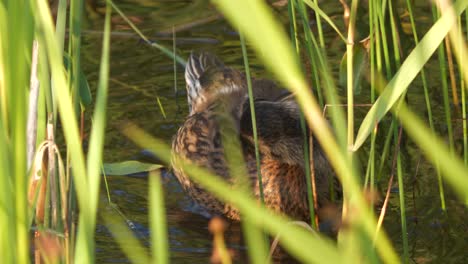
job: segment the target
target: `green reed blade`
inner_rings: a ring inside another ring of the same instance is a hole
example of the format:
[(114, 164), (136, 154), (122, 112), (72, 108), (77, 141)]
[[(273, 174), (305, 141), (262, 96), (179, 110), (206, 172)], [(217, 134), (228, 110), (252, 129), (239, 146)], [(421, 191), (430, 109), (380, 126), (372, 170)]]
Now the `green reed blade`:
[(402, 130), (401, 128), (395, 128), (393, 136), (394, 136), (394, 140), (395, 146), (394, 146), (397, 157), (397, 173), (399, 194), (400, 208), (401, 230), (401, 234), (403, 242), (403, 263), (409, 263), (409, 258), (408, 239), (406, 217), (406, 210), (405, 195), (405, 191), (403, 177), (403, 170), (402, 166), (400, 146), (401, 142)]
[[(314, 14), (316, 14), (315, 19), (315, 20), (317, 24), (317, 31), (318, 31), (320, 47), (323, 49), (325, 49), (325, 43), (323, 31), (322, 26), (321, 18), (320, 14), (316, 13)], [(313, 4), (314, 3), (318, 8), (318, 0), (314, 0)]]
[(292, 44), (293, 48), (296, 50), (296, 54), (300, 49), (299, 44), (297, 25), (296, 20), (296, 14), (295, 9), (296, 1), (288, 1), (288, 13), (290, 21), (290, 37)]
[(392, 118), (391, 122), (386, 135), (385, 140), (384, 147), (381, 153), (381, 156), (379, 165), (379, 169), (377, 175), (377, 180), (380, 180), (383, 174), (384, 168), (387, 163), (387, 156), (389, 155), (391, 143), (392, 135), (393, 130), (394, 132), (394, 128), (397, 124), (396, 120)]
[[(305, 36), (305, 41), (302, 42), (306, 49), (309, 61), (311, 65), (312, 74), (311, 78), (312, 86), (316, 91), (317, 96), (319, 105), (323, 107), (324, 105), (323, 93), (320, 81), (320, 77), (317, 69), (319, 68), (316, 57), (313, 45), (313, 33), (309, 25), (309, 19), (303, 1), (297, 1), (297, 8), (299, 11)], [(322, 29), (320, 28), (318, 29), (319, 33), (320, 47), (325, 57), (326, 51), (324, 47)], [(319, 27), (320, 16), (317, 13), (317, 27)], [(296, 48), (298, 56), (301, 56), (301, 52)]]
[(149, 205), (149, 220), (151, 232), (151, 246), (153, 258), (153, 263), (164, 264), (169, 262), (169, 250), (166, 217), (164, 198), (163, 190), (161, 180), (161, 175), (159, 171), (149, 173)]
[[(461, 90), (462, 94), (462, 116), (463, 120), (462, 124), (463, 128), (463, 138), (464, 152), (463, 150), (465, 164), (468, 165), (468, 128), (467, 111), (466, 106), (467, 102), (466, 99), (467, 97), (465, 89), (468, 91), (468, 78), (464, 77), (462, 77), (462, 83), (461, 81), (462, 86)], [(468, 57), (468, 53), (466, 51), (461, 53), (461, 61), (466, 61)], [(468, 28), (468, 13), (466, 10), (465, 12), (465, 30), (467, 30)], [(466, 34), (467, 39), (468, 37), (468, 30)], [(467, 198), (467, 205), (468, 203), (468, 196)], [(462, 29), (461, 25), (459, 28)], [(464, 76), (462, 75), (460, 74), (460, 76)]]
[(66, 35), (66, 24), (67, 4), (67, 0), (59, 0), (58, 5), (57, 11), (56, 26), (56, 38), (58, 43), (58, 47), (59, 53), (63, 54)]
[(31, 57), (33, 30), (34, 26), (29, 1), (8, 1), (2, 4), (5, 8), (6, 24), (1, 38), (3, 50), (2, 56), (5, 64), (2, 64), (4, 81), (5, 87), (0, 88), (5, 90), (7, 105), (4, 122), (7, 130), (6, 138), (8, 138), (10, 170), (11, 175), (4, 175), (8, 178), (11, 178), (11, 183), (6, 186), (12, 187), (13, 192), (8, 202), (13, 204), (12, 215), (14, 219), (7, 228), (12, 230), (7, 232), (14, 232), (14, 238), (10, 243), (14, 258), (14, 262), (21, 263), (29, 263), (29, 237), (27, 191), (27, 170), (26, 135), (27, 103)]
[[(432, 110), (427, 81), (426, 78), (425, 69), (424, 66), (421, 70), (421, 77), (423, 86), (425, 102), (426, 104), (426, 109), (428, 117), (429, 125), (430, 129), (434, 132), (435, 130), (433, 122)], [(407, 7), (410, 19), (410, 21), (413, 33), (413, 37), (416, 44), (418, 44), (419, 40), (413, 14), (411, 2), (407, 0)], [(444, 201), (443, 188), (440, 171), (438, 163), (436, 163), (436, 172), (439, 186), (439, 190), (441, 201)], [(444, 204), (444, 202), (441, 203)]]
[[(442, 92), (443, 98), (444, 110), (447, 128), (448, 137), (450, 149), (453, 150), (454, 148), (453, 130), (452, 126), (451, 109), (449, 99), (449, 95), (447, 68), (448, 68), (447, 63), (447, 55), (444, 48), (445, 46), (445, 42), (439, 46), (437, 50), (439, 65), (439, 71), (441, 75)], [(435, 4), (432, 9), (433, 11), (433, 20), (437, 20), (439, 17)]]
[[(69, 48), (69, 53), (71, 60), (71, 67), (69, 71), (71, 77), (70, 78), (72, 97), (76, 115), (78, 117), (81, 111), (80, 106), (81, 99), (80, 96), (80, 77), (79, 79), (81, 68), (81, 27), (83, 15), (83, 8), (84, 2), (80, 0), (70, 0), (70, 14), (69, 21), (70, 19), (69, 28), (70, 35)], [(61, 44), (59, 42), (59, 47)]]
[[(10, 159), (11, 157), (11, 150), (8, 143), (9, 141), (4, 124), (6, 120), (2, 118), (0, 121), (0, 144), (4, 145), (3, 151), (0, 151), (0, 165), (2, 169), (0, 172), (0, 206), (2, 213), (0, 213), (0, 225), (6, 227), (13, 227), (16, 225), (15, 212), (15, 205), (11, 201), (14, 199), (13, 182), (11, 171), (12, 171)], [(0, 255), (2, 256), (2, 260), (9, 263), (16, 263), (16, 230), (13, 228), (8, 228), (0, 232)], [(1, 19), (6, 17), (2, 7), (0, 4), (0, 26), (3, 19)], [(0, 60), (3, 66), (5, 65), (3, 60)]]
[[(374, 24), (376, 13), (375, 15), (374, 9), (375, 1), (368, 1), (369, 23), (369, 40), (370, 44), (369, 49), (369, 62), (370, 81), (369, 79), (370, 87), (370, 102), (374, 104), (375, 98), (375, 89), (376, 63), (377, 55), (376, 48), (377, 47), (376, 43), (375, 22)], [(377, 124), (371, 134), (371, 142), (368, 160), (368, 166), (366, 170), (366, 175), (364, 187), (370, 186), (370, 193), (375, 193), (376, 159), (376, 151), (375, 149), (376, 145), (376, 141), (378, 130), (377, 131)], [(371, 182), (368, 184), (366, 183)]]
[(347, 63), (347, 135), (348, 155), (352, 156), (352, 152), (349, 151), (352, 147), (354, 143), (354, 79), (354, 69), (353, 71), (354, 63), (353, 64), (354, 56), (354, 52), (353, 50), (355, 38), (355, 27), (357, 11), (357, 7), (358, 1), (354, 0), (351, 3), (351, 9), (349, 23), (348, 28), (348, 32), (346, 49)]
[[(246, 75), (247, 85), (248, 90), (250, 111), (252, 122), (252, 127), (255, 153), (257, 177), (259, 189), (260, 200), (263, 205), (264, 203), (264, 196), (263, 183), (261, 171), (261, 166), (257, 128), (255, 109), (254, 99), (250, 69), (245, 40), (242, 33), (240, 33), (240, 39), (244, 63), (244, 67)], [(267, 258), (267, 250), (266, 245), (267, 237), (264, 237), (261, 229), (254, 226), (247, 217), (243, 222), (243, 232), (246, 238), (249, 249), (249, 256), (252, 263), (264, 263)], [(240, 165), (245, 167), (245, 164)]]
[[(176, 58), (177, 57), (173, 56), (173, 68), (174, 88), (174, 92), (177, 96), (178, 93), (177, 80), (177, 63)], [(173, 54), (176, 54), (176, 34), (174, 28), (175, 27), (172, 27), (173, 43), (172, 50)], [(166, 115), (163, 112), (164, 116)]]
[[(442, 90), (444, 109), (445, 119), (447, 127), (447, 135), (449, 143), (450, 148), (453, 152), (454, 148), (453, 130), (452, 126), (451, 109), (449, 99), (449, 95), (447, 77), (447, 66), (445, 50), (445, 43), (443, 43), (438, 47), (437, 52), (439, 64), (439, 70), (441, 77)], [(438, 183), (439, 187), (439, 194), (441, 202), (441, 206), (442, 210), (446, 211), (446, 205), (445, 201), (444, 188), (441, 175), (437, 168)], [(437, 9), (435, 5), (433, 5), (432, 10), (433, 15), (433, 19), (436, 20), (439, 16)]]
[[(408, 236), (407, 232), (406, 215), (405, 190), (404, 186), (403, 175), (403, 171), (402, 167), (400, 146), (401, 142), (401, 137), (402, 129), (398, 126), (394, 126), (393, 131), (394, 144), (395, 152), (397, 156), (397, 173), (399, 193), (400, 206), (401, 226), (401, 235), (403, 242), (403, 260), (405, 264), (409, 262)], [(399, 19), (393, 14), (396, 13), (396, 4), (390, 1), (388, 2), (389, 6), (388, 7), (390, 19), (390, 28), (392, 40), (393, 51), (393, 57), (396, 68), (401, 68), (401, 57), (403, 54), (401, 39), (401, 35), (399, 34), (397, 25), (394, 23)], [(406, 94), (406, 90), (399, 100), (401, 101), (405, 100)]]
[[(299, 116), (302, 133), (303, 143), (303, 149), (304, 165), (307, 189), (308, 207), (309, 205), (310, 224), (314, 230), (318, 230), (318, 228), (315, 220), (316, 216), (315, 209), (314, 196), (312, 180), (312, 173), (313, 167), (311, 167), (311, 163), (310, 156), (313, 156), (313, 151), (309, 145), (309, 137), (311, 137), (305, 121), (304, 113), (300, 110), (300, 116)], [(310, 41), (311, 37), (310, 35), (312, 34), (309, 27), (309, 21), (305, 9), (303, 2), (299, 0), (296, 5), (301, 18), (303, 28), (306, 35), (306, 44), (310, 62), (313, 63), (312, 52), (313, 54), (312, 47)], [(323, 98), (321, 103), (321, 91), (319, 90), (319, 86), (316, 86), (319, 99), (320, 105), (323, 105)], [(296, 51), (299, 58), (302, 52), (298, 49), (299, 45), (296, 45)], [(293, 23), (296, 24), (295, 20), (294, 18)], [(295, 35), (298, 35), (296, 31)], [(317, 82), (318, 84), (318, 77)], [(316, 67), (312, 66), (314, 68)]]
[[(315, 11), (317, 15), (323, 18), (337, 33), (340, 36), (344, 43), (348, 42), (347, 41), (346, 38), (340, 31), (336, 25), (334, 24), (332, 19), (325, 13), (321, 10), (316, 2), (312, 2), (311, 0), (301, 0), (305, 3)], [(321, 33), (318, 35), (321, 36), (321, 40), (320, 41), (321, 47), (323, 47), (323, 34)], [(321, 31), (320, 27), (319, 29), (319, 33)], [(318, 27), (321, 25), (317, 24)]]
[[(93, 118), (93, 125), (90, 133), (89, 150), (88, 148), (87, 163), (88, 189), (90, 201), (88, 209), (89, 209), (91, 215), (90, 228), (94, 229), (96, 219), (94, 218), (97, 211), (99, 195), (99, 185), (100, 187), (102, 157), (106, 124), (106, 113), (108, 89), (110, 55), (110, 34), (111, 26), (110, 22), (112, 11), (110, 4), (107, 4), (106, 9), (106, 13), (104, 29), (101, 60), (100, 65), (99, 78), (97, 90), (96, 101)], [(89, 230), (91, 236), (94, 236), (94, 230)]]
[(241, 44), (244, 63), (244, 67), (246, 75), (248, 91), (249, 99), (249, 103), (252, 122), (252, 128), (254, 141), (255, 153), (257, 173), (257, 177), (259, 186), (260, 198), (263, 205), (264, 203), (264, 196), (262, 180), (260, 160), (260, 156), (258, 138), (256, 118), (255, 112), (254, 97), (252, 87), (252, 83), (248, 58), (246, 45), (245, 40), (242, 33), (240, 35), (240, 40)]
[[(423, 66), (420, 73), (424, 92), (424, 96), (426, 105), (426, 109), (428, 116), (429, 125), (432, 131), (434, 131), (431, 102), (430, 100), (428, 87), (425, 68)], [(407, 0), (406, 2), (410, 20), (410, 22), (413, 34), (413, 38), (417, 46), (418, 42), (419, 44), (419, 39), (413, 13), (411, 1)]]

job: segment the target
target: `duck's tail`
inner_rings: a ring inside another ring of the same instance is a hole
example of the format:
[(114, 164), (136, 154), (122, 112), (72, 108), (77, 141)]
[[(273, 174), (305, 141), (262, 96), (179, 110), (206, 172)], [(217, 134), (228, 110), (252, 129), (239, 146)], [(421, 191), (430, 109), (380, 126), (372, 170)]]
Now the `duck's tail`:
[(200, 94), (202, 87), (200, 83), (200, 79), (203, 74), (210, 68), (223, 68), (224, 64), (215, 56), (207, 52), (196, 52), (192, 51), (188, 59), (185, 70), (185, 76), (188, 102), (190, 109), (193, 102)]

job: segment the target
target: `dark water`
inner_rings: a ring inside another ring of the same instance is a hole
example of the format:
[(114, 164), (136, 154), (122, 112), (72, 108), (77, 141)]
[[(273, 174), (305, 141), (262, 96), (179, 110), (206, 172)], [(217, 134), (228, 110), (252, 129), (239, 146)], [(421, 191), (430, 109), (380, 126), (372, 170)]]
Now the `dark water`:
[[(104, 157), (105, 162), (114, 162), (132, 159), (142, 159), (141, 150), (118, 131), (118, 124), (124, 120), (131, 120), (156, 137), (164, 139), (169, 142), (187, 113), (183, 68), (177, 67), (177, 77), (175, 82), (173, 61), (154, 48), (143, 43), (116, 13), (113, 18), (113, 30), (111, 46), (111, 67), (106, 138)], [(468, 261), (468, 214), (464, 206), (453, 197), (450, 189), (446, 188), (448, 212), (444, 214), (441, 210), (435, 169), (424, 161), (421, 153), (408, 141), (401, 150), (404, 154), (408, 231), (411, 258), (416, 263), (463, 263)], [(179, 55), (186, 59), (191, 50), (208, 50), (216, 54), (233, 67), (242, 68), (243, 64), (238, 35), (207, 1), (134, 1), (115, 1), (125, 14), (131, 18), (148, 38), (168, 47), (173, 47), (171, 28), (212, 17), (212, 21), (177, 32), (175, 45)], [(190, 199), (184, 194), (172, 175), (164, 173), (164, 186), (172, 263), (207, 263), (211, 254), (211, 237), (207, 229), (208, 219), (198, 213)], [(149, 245), (147, 177), (125, 177), (109, 176), (109, 186), (112, 200), (134, 226), (134, 232), (144, 245)], [(83, 66), (92, 87), (96, 86), (98, 74), (103, 16), (89, 15), (86, 29), (83, 34)], [(99, 224), (96, 232), (97, 258), (98, 263), (119, 263), (128, 261), (104, 225)], [(384, 225), (398, 252), (402, 254), (402, 245), (398, 193), (395, 187)], [(324, 26), (332, 68), (336, 72), (345, 47), (330, 28)], [(232, 223), (228, 229), (227, 238), (230, 247), (236, 250), (238, 262), (245, 262), (245, 251), (242, 246), (239, 224)], [(411, 104), (424, 113), (424, 103), (420, 84), (416, 82), (409, 92), (408, 97)], [(322, 7), (342, 28), (341, 9), (338, 1), (330, 1)], [(431, 86), (434, 108), (441, 110), (440, 78), (432, 75)], [(422, 27), (428, 26), (430, 13), (419, 2), (418, 17)], [(251, 52), (250, 60), (255, 75), (269, 76)], [(276, 8), (277, 18), (283, 21), (288, 19), (284, 8)], [(369, 96), (364, 93), (356, 98), (356, 102), (369, 103)], [(382, 177), (381, 186), (386, 189), (388, 173)], [(166, 119), (158, 107), (157, 97), (163, 106), (166, 114)], [(109, 210), (103, 197), (100, 210)], [(443, 122), (436, 120), (436, 125), (443, 131)], [(435, 60), (429, 68), (438, 66)], [(461, 125), (455, 123), (455, 129), (459, 130)], [(356, 111), (365, 112), (366, 108)], [(390, 158), (387, 167), (391, 166)]]

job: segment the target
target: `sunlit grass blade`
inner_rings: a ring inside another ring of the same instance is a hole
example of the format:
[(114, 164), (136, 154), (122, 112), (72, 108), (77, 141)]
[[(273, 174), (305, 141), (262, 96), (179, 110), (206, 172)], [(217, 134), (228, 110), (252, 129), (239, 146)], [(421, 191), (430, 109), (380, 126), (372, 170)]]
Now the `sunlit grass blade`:
[[(96, 222), (96, 217), (99, 195), (99, 190), (101, 175), (101, 168), (106, 122), (106, 113), (108, 86), (109, 72), (110, 32), (111, 6), (107, 3), (103, 38), (102, 53), (97, 91), (96, 102), (93, 118), (93, 125), (90, 136), (90, 141), (87, 159), (88, 192), (89, 198), (89, 204), (86, 206), (90, 216), (88, 229), (85, 229), (89, 249), (94, 249), (94, 230)], [(79, 80), (78, 76), (75, 77)]]
[(150, 206), (149, 211), (149, 216), (151, 232), (151, 236), (152, 246), (151, 244), (153, 259), (153, 263), (164, 264), (169, 262), (169, 250), (167, 229), (166, 218), (166, 214), (163, 191), (161, 180), (161, 173), (151, 172), (149, 175), (149, 202)]
[[(425, 64), (436, 50), (447, 34), (449, 30), (454, 23), (449, 15), (443, 14), (439, 20), (434, 24), (421, 41), (413, 50), (403, 63), (401, 67), (389, 83), (368, 113), (360, 126), (353, 149), (355, 151), (360, 148), (374, 128), (374, 124), (382, 118), (392, 107), (406, 90)], [(457, 1), (454, 7), (458, 15), (466, 9), (468, 5), (468, 0)]]
[(107, 228), (109, 229), (115, 239), (126, 255), (132, 263), (151, 263), (150, 258), (148, 254), (143, 246), (135, 237), (135, 236), (124, 223), (123, 219), (119, 215), (115, 213), (111, 210), (103, 213), (102, 216)]
[[(357, 7), (358, 1), (356, 0), (351, 1), (351, 8), (348, 28), (348, 32), (346, 50), (347, 72), (347, 138), (348, 150), (351, 149), (354, 143), (354, 82), (353, 78), (355, 77), (353, 73), (354, 63), (354, 51), (355, 31), (355, 27), (357, 11)], [(352, 155), (351, 151), (348, 155)]]
[(2, 203), (12, 203), (11, 220), (11, 226), (7, 226), (7, 233), (13, 232), (10, 250), (14, 252), (11, 256), (13, 256), (13, 262), (22, 263), (29, 263), (29, 225), (28, 206), (26, 197), (27, 185), (26, 127), (27, 111), (27, 104), (31, 58), (32, 43), (33, 35), (33, 18), (29, 1), (9, 1), (3, 5), (6, 7), (4, 14), (6, 19), (5, 31), (1, 32), (2, 52), (3, 62), (2, 69), (5, 87), (0, 87), (0, 89), (5, 89), (4, 95), (6, 95), (6, 113), (2, 116), (7, 118), (2, 120), (7, 130), (5, 137), (10, 155), (8, 159), (11, 164), (10, 171), (11, 175), (4, 175), (6, 179), (12, 180), (8, 185), (13, 191), (8, 200), (3, 200)]

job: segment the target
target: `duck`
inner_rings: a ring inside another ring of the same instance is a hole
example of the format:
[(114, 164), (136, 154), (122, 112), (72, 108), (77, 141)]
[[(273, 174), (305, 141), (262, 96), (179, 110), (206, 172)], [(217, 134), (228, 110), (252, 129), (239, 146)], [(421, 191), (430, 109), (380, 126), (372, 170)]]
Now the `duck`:
[[(304, 149), (303, 135), (300, 122), (300, 109), (292, 94), (272, 80), (252, 78), (252, 83), (262, 184), (262, 189), (258, 181), (253, 129), (246, 75), (240, 71), (226, 65), (216, 56), (206, 51), (196, 52), (192, 51), (185, 66), (185, 76), (189, 113), (173, 138), (172, 147), (172, 166), (174, 174), (184, 190), (195, 202), (213, 215), (221, 215), (232, 220), (240, 220), (239, 211), (234, 207), (219, 200), (192, 180), (181, 164), (182, 160), (201, 167), (208, 170), (230, 184), (235, 186), (236, 182), (233, 171), (228, 165), (229, 156), (234, 156), (239, 152), (238, 157), (245, 165), (243, 172), (247, 174), (246, 179), (255, 199), (260, 200), (262, 190), (265, 207), (298, 220), (310, 221), (306, 175), (303, 155)], [(318, 208), (330, 203), (331, 192), (340, 194), (339, 184), (327, 158), (317, 141), (313, 138), (313, 157)], [(232, 146), (239, 147), (240, 151), (232, 151)]]

